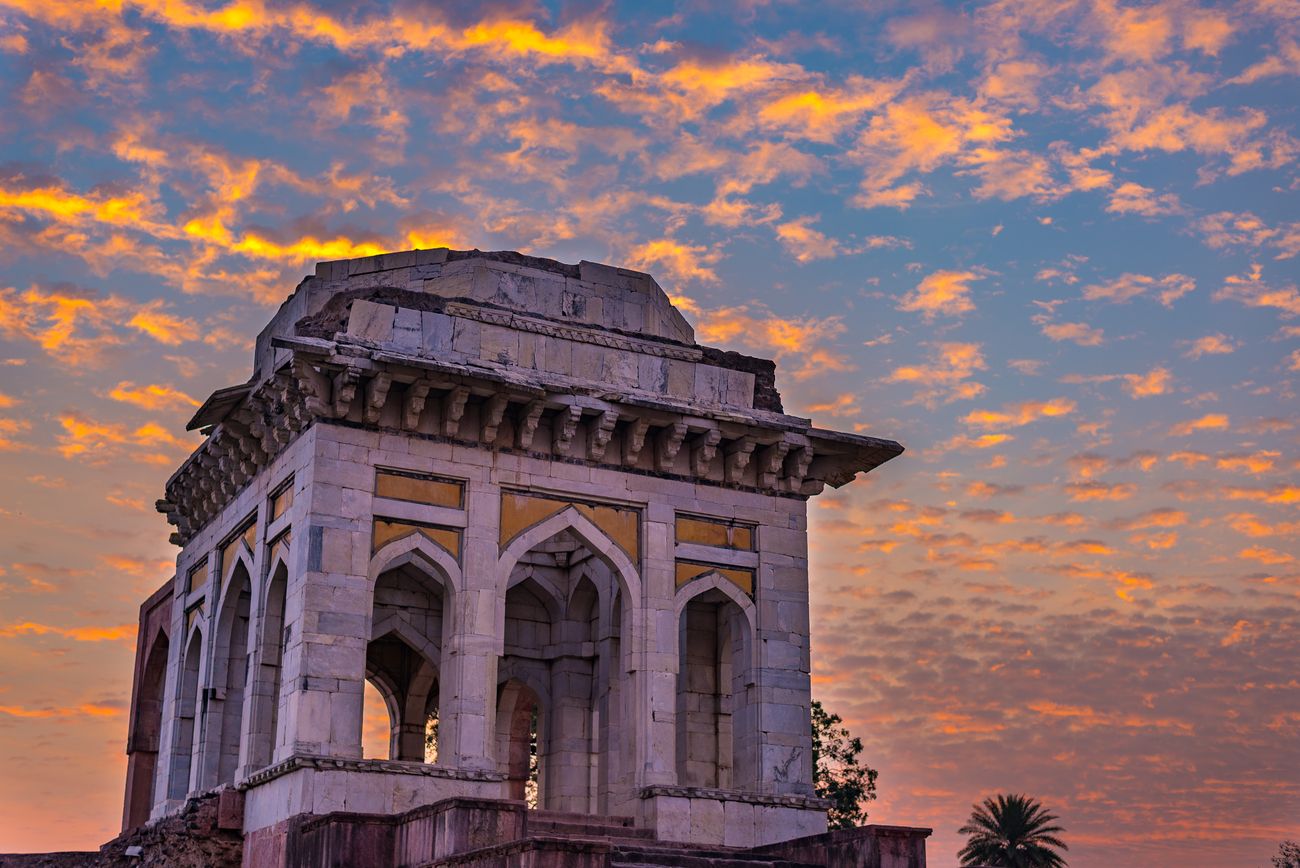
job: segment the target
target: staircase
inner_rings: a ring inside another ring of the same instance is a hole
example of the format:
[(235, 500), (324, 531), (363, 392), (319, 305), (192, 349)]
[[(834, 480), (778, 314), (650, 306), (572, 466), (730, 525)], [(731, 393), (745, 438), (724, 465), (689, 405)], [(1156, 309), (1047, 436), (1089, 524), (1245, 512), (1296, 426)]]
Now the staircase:
[(668, 865), (677, 868), (821, 868), (807, 863), (793, 862), (771, 855), (757, 854), (742, 850), (697, 847), (692, 845), (660, 843), (654, 846), (640, 847), (616, 847), (612, 849), (608, 864), (609, 868), (663, 868)]
[(780, 857), (731, 848), (714, 847), (658, 841), (650, 829), (636, 827), (633, 818), (602, 816), (550, 811), (528, 811), (525, 834), (520, 840), (506, 841), (423, 864), (420, 868), (498, 868), (518, 865), (533, 868), (688, 868), (818, 868), (808, 864), (789, 861)]

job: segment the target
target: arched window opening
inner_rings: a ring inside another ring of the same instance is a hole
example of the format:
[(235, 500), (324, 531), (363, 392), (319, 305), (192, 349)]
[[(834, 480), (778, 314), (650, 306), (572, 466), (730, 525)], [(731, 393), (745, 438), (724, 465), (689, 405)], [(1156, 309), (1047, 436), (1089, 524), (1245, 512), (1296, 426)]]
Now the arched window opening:
[(130, 735), (130, 764), (128, 773), (130, 784), (124, 812), (124, 830), (136, 828), (148, 821), (154, 801), (163, 707), (163, 693), (169, 649), (169, 641), (166, 633), (159, 630), (146, 655), (135, 701), (135, 714)]
[(500, 687), (498, 702), (498, 754), (504, 758), (502, 771), (507, 775), (507, 798), (524, 801), (529, 809), (535, 809), (542, 806), (542, 781), (541, 750), (542, 704), (535, 691), (518, 680), (511, 679)]
[(220, 619), (217, 653), (218, 670), (213, 681), (221, 687), (209, 705), (209, 714), (213, 715), (212, 737), (215, 741), (217, 784), (234, 783), (239, 765), (245, 692), (248, 682), (248, 641), (252, 591), (248, 574), (241, 561), (232, 572), (230, 587)]
[(729, 789), (745, 789), (754, 786), (756, 773), (754, 709), (749, 705), (750, 665), (749, 627), (744, 613), (737, 604), (721, 591), (713, 589), (690, 600), (683, 609), (679, 624), (679, 666), (677, 682), (676, 761), (679, 785)]
[[(501, 696), (498, 712), (498, 768), (509, 776), (514, 798), (522, 798), (529, 779), (528, 768), (535, 768), (537, 806), (550, 810), (596, 813), (608, 810), (613, 785), (624, 765), (622, 754), (634, 748), (618, 735), (622, 713), (619, 686), (625, 676), (619, 654), (621, 582), (611, 565), (570, 527), (536, 543), (520, 555), (511, 570), (505, 598), (503, 655), (498, 667)], [(526, 743), (532, 752), (521, 752)]]
[(195, 629), (192, 634), (181, 665), (181, 673), (176, 702), (172, 752), (168, 780), (168, 799), (184, 800), (189, 792), (198, 717), (197, 710), (199, 671), (202, 643), (202, 634)]
[(252, 686), (253, 702), (248, 770), (253, 771), (271, 764), (274, 760), (281, 695), (282, 673), (285, 649), (288, 639), (285, 617), (287, 589), (287, 569), (281, 561), (272, 572), (260, 625), (261, 652), (257, 675)]
[[(383, 572), (376, 581), (372, 614), (372, 639), (367, 645), (366, 674), (370, 684), (382, 699), (388, 718), (387, 750), (381, 756), (391, 760), (437, 763), (437, 729), (439, 694), (439, 668), (444, 628), (444, 612), (447, 608), (447, 588), (422, 559), (412, 558)], [(371, 712), (366, 711), (366, 721), (372, 718)], [(375, 701), (370, 698), (367, 708)]]
[(393, 727), (392, 716), (383, 694), (371, 679), (367, 678), (364, 683), (362, 745), (362, 754), (364, 759), (389, 759), (391, 735)]

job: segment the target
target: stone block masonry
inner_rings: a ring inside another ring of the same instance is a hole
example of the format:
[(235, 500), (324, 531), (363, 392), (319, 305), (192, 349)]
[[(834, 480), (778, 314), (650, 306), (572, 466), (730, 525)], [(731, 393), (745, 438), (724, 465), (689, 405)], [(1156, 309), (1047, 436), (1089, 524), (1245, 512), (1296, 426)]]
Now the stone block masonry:
[[(825, 833), (825, 803), (813, 797), (810, 719), (806, 500), (900, 454), (892, 440), (824, 430), (783, 412), (774, 363), (696, 344), (692, 329), (649, 275), (593, 263), (570, 265), (516, 254), (442, 249), (325, 263), (301, 283), (258, 337), (251, 380), (212, 394), (190, 423), (208, 437), (170, 479), (158, 507), (175, 527), (177, 574), (142, 611), (124, 827), (164, 823), (206, 792), (240, 792), (244, 864), (625, 864), (635, 846), (705, 861)], [(363, 695), (368, 682), (382, 696), (389, 721), (386, 757), (362, 758)], [(469, 833), (490, 819), (491, 841)]]

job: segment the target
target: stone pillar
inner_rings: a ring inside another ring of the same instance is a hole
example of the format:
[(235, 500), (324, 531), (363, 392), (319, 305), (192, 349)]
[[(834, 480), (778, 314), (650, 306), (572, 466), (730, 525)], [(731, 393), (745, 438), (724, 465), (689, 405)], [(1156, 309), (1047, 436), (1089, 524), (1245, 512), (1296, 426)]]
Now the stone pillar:
[(640, 658), (632, 685), (637, 707), (633, 709), (639, 752), (634, 790), (647, 786), (676, 784), (676, 678), (678, 630), (675, 608), (674, 554), (675, 550), (675, 513), (672, 505), (652, 501), (646, 508), (642, 575), (642, 618), (637, 627), (633, 655)]
[(760, 791), (775, 794), (812, 795), (812, 754), (809, 709), (811, 700), (806, 505), (804, 501), (785, 500), (788, 510), (784, 525), (768, 524), (759, 529), (758, 622), (754, 639), (758, 647), (755, 683), (757, 692), (758, 782)]
[(495, 745), (497, 668), (501, 645), (497, 625), (503, 622), (504, 596), (498, 592), (498, 567), (499, 489), (494, 484), (471, 481), (466, 486), (467, 525), (462, 545), (463, 588), (454, 598), (451, 631), (442, 653), (439, 711), (439, 765), (481, 770), (496, 770)]
[(370, 503), (374, 469), (366, 461), (350, 459), (349, 451), (364, 451), (333, 440), (318, 427), (307, 435), (316, 437), (313, 463), (302, 472), (310, 475), (301, 488), (308, 505), (300, 537), (295, 537), (286, 603), (287, 636), (282, 682), (285, 739), (276, 759), (290, 753), (358, 759), (362, 756), (361, 735), (365, 664), (372, 594), (369, 576), (371, 524)]

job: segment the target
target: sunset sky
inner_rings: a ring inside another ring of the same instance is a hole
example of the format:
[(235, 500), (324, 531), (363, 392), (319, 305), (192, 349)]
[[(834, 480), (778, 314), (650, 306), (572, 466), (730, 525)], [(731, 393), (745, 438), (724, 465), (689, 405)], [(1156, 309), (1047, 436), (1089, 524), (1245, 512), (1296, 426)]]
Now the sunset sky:
[(1000, 790), (1036, 795), (1062, 818), (1072, 866), (1265, 866), (1283, 838), (1300, 839), (1300, 207), (1300, 4), (1019, 0), (983, 4), (749, 2), (429, 4), (0, 0), (0, 851), (91, 848), (117, 833), (137, 604), (169, 576), (176, 552), (152, 503), (197, 439), (183, 425), (210, 390), (247, 379), (254, 335), (315, 261), (446, 244), (614, 263), (652, 272), (695, 324), (700, 341), (777, 359), (787, 410), (831, 427), (898, 439), (909, 451), (858, 482), (812, 501), (814, 694), (861, 736), (880, 779), (872, 821), (932, 827), (930, 865), (952, 867), (970, 804)]

